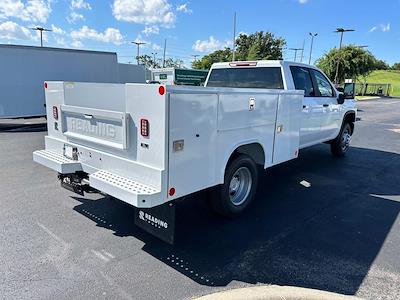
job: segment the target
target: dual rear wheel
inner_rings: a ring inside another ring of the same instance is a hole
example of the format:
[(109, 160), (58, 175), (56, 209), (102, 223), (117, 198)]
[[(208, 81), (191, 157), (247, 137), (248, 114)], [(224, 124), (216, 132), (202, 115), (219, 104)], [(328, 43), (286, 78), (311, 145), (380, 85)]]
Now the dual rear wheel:
[[(234, 217), (241, 214), (251, 203), (254, 199), (256, 194), (259, 178), (259, 174), (257, 166), (252, 158), (241, 153), (230, 161), (225, 172), (224, 183), (216, 187), (211, 190), (210, 203), (215, 212), (227, 217)], [(335, 140), (331, 141), (331, 151), (334, 156), (343, 157), (349, 149), (353, 129), (352, 124), (346, 122), (343, 125), (339, 135)]]
[(233, 217), (242, 213), (250, 204), (254, 199), (257, 188), (259, 176), (257, 166), (255, 162), (249, 156), (241, 154), (232, 160), (228, 166), (225, 173), (224, 184), (216, 187), (211, 191), (211, 197), (210, 202), (213, 209), (220, 214), (227, 217)]

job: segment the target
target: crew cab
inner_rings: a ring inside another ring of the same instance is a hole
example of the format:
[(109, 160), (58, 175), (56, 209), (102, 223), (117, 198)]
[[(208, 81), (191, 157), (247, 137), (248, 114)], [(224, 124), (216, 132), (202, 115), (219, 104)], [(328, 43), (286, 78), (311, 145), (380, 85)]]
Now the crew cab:
[(175, 200), (204, 189), (210, 190), (210, 202), (215, 211), (224, 216), (232, 217), (242, 213), (254, 199), (259, 178), (257, 165), (267, 168), (298, 157), (300, 149), (324, 142), (330, 144), (333, 155), (342, 157), (348, 151), (356, 117), (355, 101), (338, 92), (323, 72), (312, 66), (284, 61), (256, 61), (246, 62), (216, 63), (210, 70), (204, 87), (172, 86), (148, 84), (105, 84), (58, 82), (45, 82), (48, 126), (48, 134), (45, 138), (45, 150), (34, 151), (33, 160), (58, 172), (62, 185), (80, 194), (89, 188), (107, 194), (136, 207), (135, 223), (166, 241), (173, 242), (174, 215)]

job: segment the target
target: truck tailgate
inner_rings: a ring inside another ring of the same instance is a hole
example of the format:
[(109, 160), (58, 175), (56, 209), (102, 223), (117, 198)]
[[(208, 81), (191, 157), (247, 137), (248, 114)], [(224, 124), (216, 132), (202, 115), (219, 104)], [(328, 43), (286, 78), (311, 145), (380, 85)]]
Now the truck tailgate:
[(87, 142), (124, 150), (127, 149), (127, 113), (114, 111), (89, 108), (65, 105), (61, 105), (62, 123), (62, 131), (65, 136), (72, 139), (76, 139)]

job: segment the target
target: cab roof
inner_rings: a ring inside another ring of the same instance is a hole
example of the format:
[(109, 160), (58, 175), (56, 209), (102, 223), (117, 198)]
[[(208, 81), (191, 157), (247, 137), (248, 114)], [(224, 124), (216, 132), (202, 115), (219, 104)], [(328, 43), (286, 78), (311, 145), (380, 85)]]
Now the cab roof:
[(302, 63), (283, 60), (261, 60), (259, 61), (238, 61), (230, 62), (214, 63), (211, 68), (212, 69), (230, 68), (245, 67), (283, 67), (287, 65), (292, 66), (302, 66), (316, 69), (316, 67), (314, 66)]

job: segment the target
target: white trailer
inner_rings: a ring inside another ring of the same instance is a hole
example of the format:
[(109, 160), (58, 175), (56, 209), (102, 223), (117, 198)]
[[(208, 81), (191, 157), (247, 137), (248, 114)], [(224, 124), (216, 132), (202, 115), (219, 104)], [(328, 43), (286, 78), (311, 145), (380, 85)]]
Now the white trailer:
[[(212, 188), (212, 205), (217, 212), (226, 216), (234, 216), (243, 212), (255, 197), (258, 180), (257, 164), (267, 168), (298, 157), (299, 149), (321, 142), (330, 142), (335, 155), (344, 155), (348, 148), (355, 120), (354, 102), (345, 100), (327, 80), (335, 99), (334, 109), (338, 114), (324, 116), (329, 120), (334, 116), (330, 122), (317, 114), (329, 109), (322, 105), (318, 113), (314, 108), (313, 99), (304, 96), (304, 90), (294, 90), (303, 73), (290, 72), (290, 67), (317, 71), (314, 67), (284, 62), (254, 62), (241, 64), (215, 65), (210, 72), (207, 84), (215, 87), (195, 87), (131, 84), (104, 84), (47, 82), (46, 97), (49, 132), (45, 139), (46, 149), (34, 152), (34, 160), (58, 172), (63, 185), (79, 193), (83, 193), (85, 187), (90, 187), (128, 203), (137, 208), (135, 223), (168, 242), (173, 242), (174, 214), (174, 201), (197, 191)], [(236, 81), (243, 77), (241, 84), (252, 88), (231, 88), (226, 81), (232, 78)], [(315, 91), (324, 88), (315, 79)], [(339, 130), (331, 128), (336, 121)], [(309, 111), (314, 111), (310, 122)], [(331, 101), (325, 96), (324, 101)]]
[(32, 117), (45, 115), (45, 98), (43, 86), (45, 81), (67, 81), (111, 83), (121, 83), (132, 82), (145, 83), (145, 70), (142, 66), (118, 64), (116, 53), (68, 49), (11, 45), (0, 45), (0, 118)]

